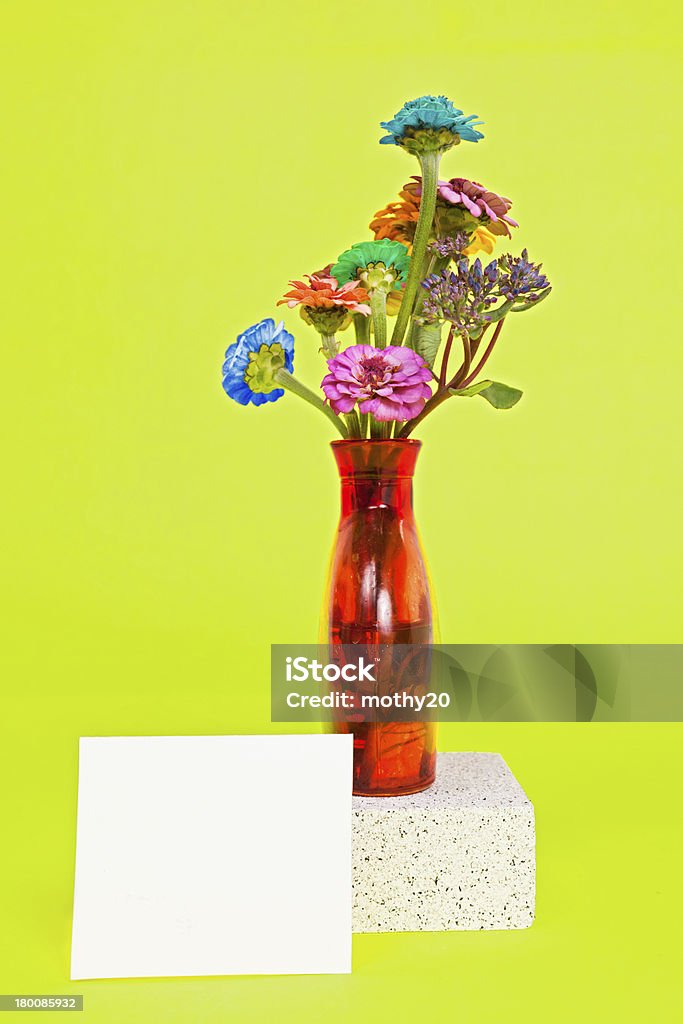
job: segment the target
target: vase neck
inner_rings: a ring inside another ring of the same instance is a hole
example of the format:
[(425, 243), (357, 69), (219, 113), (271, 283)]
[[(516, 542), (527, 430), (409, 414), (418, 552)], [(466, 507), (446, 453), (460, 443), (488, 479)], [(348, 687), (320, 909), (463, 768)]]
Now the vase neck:
[(412, 481), (416, 460), (421, 446), (420, 442), (407, 440), (390, 441), (356, 441), (336, 442), (332, 444), (341, 482), (341, 493), (342, 517), (358, 511), (382, 508), (392, 509), (402, 516), (412, 518)]

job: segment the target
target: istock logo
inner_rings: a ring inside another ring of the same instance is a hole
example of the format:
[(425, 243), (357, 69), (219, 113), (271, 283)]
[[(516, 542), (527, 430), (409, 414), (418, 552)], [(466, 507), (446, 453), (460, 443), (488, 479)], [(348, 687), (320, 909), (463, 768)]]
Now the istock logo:
[(303, 657), (286, 657), (286, 678), (288, 682), (304, 682), (311, 679), (316, 682), (335, 682), (341, 679), (347, 682), (377, 681), (372, 673), (374, 665), (366, 663), (362, 656), (356, 664), (350, 663), (341, 667), (333, 663), (323, 663)]

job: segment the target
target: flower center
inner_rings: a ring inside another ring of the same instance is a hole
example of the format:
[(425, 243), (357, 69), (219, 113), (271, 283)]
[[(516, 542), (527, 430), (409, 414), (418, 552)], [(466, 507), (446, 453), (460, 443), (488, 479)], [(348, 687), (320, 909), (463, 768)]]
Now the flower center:
[(357, 279), (362, 282), (365, 288), (369, 291), (379, 288), (386, 290), (390, 289), (398, 277), (394, 267), (388, 267), (382, 262), (375, 263), (368, 263), (366, 267), (358, 267), (356, 271)]
[(445, 127), (441, 128), (431, 127), (411, 127), (405, 127), (402, 137), (397, 140), (398, 145), (415, 154), (431, 152), (444, 152), (461, 142), (460, 137), (456, 130)]
[(375, 355), (361, 360), (361, 366), (363, 373), (362, 383), (365, 388), (374, 389), (385, 382), (387, 374), (390, 369), (385, 359), (380, 355)]
[(249, 363), (244, 374), (244, 380), (253, 392), (268, 393), (282, 386), (274, 380), (274, 375), (277, 370), (285, 366), (285, 353), (281, 344), (276, 342), (270, 345), (262, 344), (257, 352), (249, 352)]

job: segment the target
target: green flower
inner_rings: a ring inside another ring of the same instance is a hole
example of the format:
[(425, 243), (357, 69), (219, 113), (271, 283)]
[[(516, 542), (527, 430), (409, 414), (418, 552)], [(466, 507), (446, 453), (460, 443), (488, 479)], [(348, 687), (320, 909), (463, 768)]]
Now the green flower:
[(407, 247), (399, 242), (387, 239), (357, 243), (340, 255), (336, 264), (332, 267), (331, 274), (341, 284), (357, 280), (370, 292), (379, 289), (386, 292), (399, 288), (401, 283), (405, 280), (410, 263), (410, 259)]

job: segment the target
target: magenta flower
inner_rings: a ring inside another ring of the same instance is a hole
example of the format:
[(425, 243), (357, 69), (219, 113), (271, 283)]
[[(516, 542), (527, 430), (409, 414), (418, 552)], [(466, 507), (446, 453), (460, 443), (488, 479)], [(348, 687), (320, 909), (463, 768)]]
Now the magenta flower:
[(381, 349), (362, 344), (349, 347), (328, 362), (330, 372), (323, 380), (321, 386), (334, 411), (339, 414), (350, 412), (357, 403), (360, 413), (371, 413), (378, 421), (408, 421), (420, 413), (431, 393), (428, 383), (433, 377), (423, 358), (410, 348), (391, 346)]

